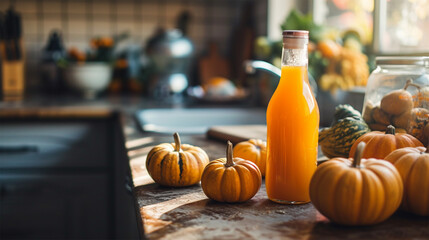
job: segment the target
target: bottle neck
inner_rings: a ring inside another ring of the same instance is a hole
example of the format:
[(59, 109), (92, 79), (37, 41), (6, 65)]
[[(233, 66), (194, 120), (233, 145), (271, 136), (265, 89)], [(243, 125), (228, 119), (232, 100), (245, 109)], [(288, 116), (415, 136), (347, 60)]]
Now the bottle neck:
[(308, 49), (307, 47), (308, 43), (308, 39), (298, 38), (285, 38), (283, 39), (282, 62), (282, 66), (307, 66), (308, 64)]

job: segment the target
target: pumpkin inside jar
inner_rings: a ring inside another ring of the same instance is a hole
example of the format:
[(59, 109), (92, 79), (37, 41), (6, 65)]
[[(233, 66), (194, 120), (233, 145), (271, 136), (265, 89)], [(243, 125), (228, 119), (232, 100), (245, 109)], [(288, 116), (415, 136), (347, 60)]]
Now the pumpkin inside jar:
[(406, 90), (410, 86), (415, 86), (419, 88), (420, 88), (420, 86), (413, 83), (411, 79), (408, 79), (403, 89), (400, 89), (392, 91), (384, 96), (381, 100), (380, 105), (380, 109), (384, 111), (386, 113), (390, 115), (394, 115), (397, 116), (402, 114), (407, 111), (410, 111), (413, 107), (414, 103), (413, 102), (413, 97), (411, 93)]

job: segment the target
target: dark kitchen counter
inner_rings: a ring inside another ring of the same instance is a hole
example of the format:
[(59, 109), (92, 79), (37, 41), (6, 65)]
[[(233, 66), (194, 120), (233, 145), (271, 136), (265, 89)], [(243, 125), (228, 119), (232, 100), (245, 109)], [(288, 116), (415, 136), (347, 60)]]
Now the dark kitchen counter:
[[(69, 99), (47, 100), (43, 98), (26, 101), (22, 103), (0, 103), (0, 117), (17, 114), (24, 117), (29, 114), (43, 113), (58, 116), (59, 112), (67, 113), (63, 116), (72, 116), (79, 113), (94, 114), (105, 114), (112, 111), (121, 111), (123, 118), (123, 131), (126, 139), (125, 146), (128, 150), (134, 186), (134, 193), (143, 223), (146, 238), (153, 239), (327, 239), (429, 239), (429, 218), (415, 216), (406, 213), (398, 212), (386, 221), (378, 225), (366, 227), (344, 227), (333, 224), (318, 212), (311, 203), (302, 205), (290, 206), (273, 203), (267, 199), (264, 182), (255, 197), (245, 203), (233, 204), (218, 203), (207, 199), (199, 185), (183, 188), (172, 188), (162, 187), (154, 183), (145, 169), (146, 156), (152, 147), (160, 143), (174, 141), (171, 135), (147, 133), (140, 131), (133, 118), (134, 111), (138, 109), (160, 107), (173, 107), (166, 104), (161, 104), (140, 98), (119, 98), (105, 98), (91, 102)], [(211, 160), (225, 156), (225, 143), (213, 140), (207, 139), (205, 135), (185, 135), (181, 134), (182, 142), (200, 146), (207, 152)]]

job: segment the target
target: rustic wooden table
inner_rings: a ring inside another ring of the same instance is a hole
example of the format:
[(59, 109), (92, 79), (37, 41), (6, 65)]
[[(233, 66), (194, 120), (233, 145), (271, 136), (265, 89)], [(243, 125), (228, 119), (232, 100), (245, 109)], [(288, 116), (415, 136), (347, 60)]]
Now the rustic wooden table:
[[(267, 197), (264, 183), (255, 197), (245, 203), (231, 204), (215, 202), (207, 198), (199, 185), (183, 188), (173, 188), (163, 187), (155, 184), (147, 173), (144, 166), (146, 155), (153, 146), (162, 142), (172, 142), (172, 136), (144, 134), (144, 137), (129, 142), (128, 146), (135, 186), (135, 193), (144, 223), (145, 235), (148, 239), (346, 239), (429, 239), (429, 218), (421, 217), (399, 212), (381, 224), (365, 227), (344, 227), (332, 223), (317, 211), (311, 203), (300, 205), (282, 205), (269, 201)], [(197, 145), (206, 150), (211, 160), (224, 156), (226, 143), (206, 139), (203, 135), (182, 136), (182, 142)]]

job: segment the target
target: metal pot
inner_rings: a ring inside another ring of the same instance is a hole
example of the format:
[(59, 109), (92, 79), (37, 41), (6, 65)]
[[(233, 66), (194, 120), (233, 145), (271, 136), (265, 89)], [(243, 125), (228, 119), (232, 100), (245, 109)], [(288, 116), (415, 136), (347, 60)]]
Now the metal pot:
[(187, 87), (189, 82), (189, 72), (194, 51), (194, 46), (191, 40), (185, 36), (186, 29), (185, 26), (189, 17), (185, 11), (179, 18), (178, 25), (179, 29), (167, 30), (160, 28), (158, 29), (153, 37), (149, 39), (146, 48), (146, 54), (149, 60), (150, 69), (151, 73), (149, 77), (148, 86), (147, 90), (151, 96), (158, 98), (164, 98), (173, 95), (181, 94)]

